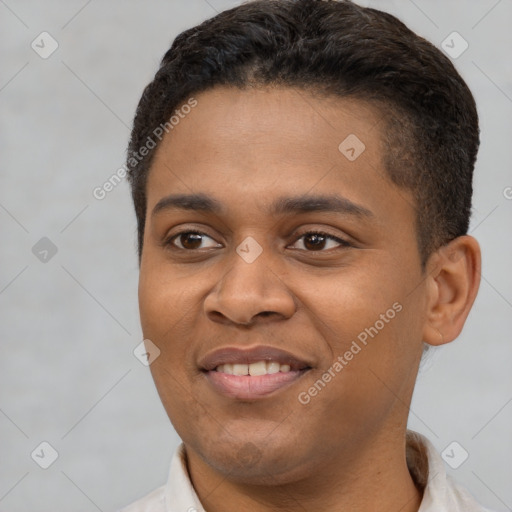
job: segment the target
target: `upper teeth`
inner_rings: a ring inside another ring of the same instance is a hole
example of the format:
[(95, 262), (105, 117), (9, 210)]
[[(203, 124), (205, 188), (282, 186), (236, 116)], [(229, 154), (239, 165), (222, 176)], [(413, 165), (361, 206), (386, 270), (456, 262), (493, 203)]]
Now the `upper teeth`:
[(268, 374), (272, 374), (280, 372), (290, 372), (290, 365), (281, 365), (280, 363), (272, 361), (263, 361), (263, 360), (249, 364), (230, 364), (230, 363), (219, 365), (216, 369), (217, 372), (241, 376), (245, 375), (258, 376)]

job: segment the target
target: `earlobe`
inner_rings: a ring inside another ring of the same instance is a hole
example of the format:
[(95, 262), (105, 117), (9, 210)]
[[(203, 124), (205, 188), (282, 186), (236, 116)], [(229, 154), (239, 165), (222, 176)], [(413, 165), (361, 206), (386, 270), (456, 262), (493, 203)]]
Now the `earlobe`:
[(481, 256), (479, 244), (473, 237), (466, 235), (457, 238), (439, 249), (430, 259), (427, 282), (428, 292), (428, 299), (425, 324), (423, 334), (423, 341), (431, 345), (437, 346), (451, 342), (460, 334), (478, 291), (481, 273)]

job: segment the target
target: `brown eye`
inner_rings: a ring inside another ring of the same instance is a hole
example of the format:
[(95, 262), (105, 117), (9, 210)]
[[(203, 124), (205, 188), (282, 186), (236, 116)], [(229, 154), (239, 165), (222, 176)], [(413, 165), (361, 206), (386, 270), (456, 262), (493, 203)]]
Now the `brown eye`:
[(329, 249), (343, 247), (350, 247), (350, 244), (344, 240), (327, 233), (319, 232), (308, 232), (301, 235), (294, 244), (301, 242), (302, 247), (294, 247), (292, 248), (305, 250), (309, 252), (314, 251), (321, 251), (325, 249)]
[(324, 248), (326, 243), (327, 237), (320, 234), (315, 233), (311, 233), (304, 236), (304, 240), (303, 245), (309, 250), (319, 250)]
[(221, 244), (217, 244), (212, 238), (205, 234), (200, 232), (186, 231), (178, 234), (174, 236), (169, 240), (168, 244), (181, 249), (188, 250), (196, 250), (205, 247), (200, 247), (204, 243), (208, 243), (208, 239), (211, 241), (208, 247), (217, 247)]

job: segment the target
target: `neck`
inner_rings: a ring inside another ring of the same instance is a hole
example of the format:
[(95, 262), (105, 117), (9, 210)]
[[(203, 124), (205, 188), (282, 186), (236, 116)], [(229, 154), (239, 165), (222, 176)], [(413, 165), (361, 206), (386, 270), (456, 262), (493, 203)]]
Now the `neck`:
[(233, 475), (220, 474), (207, 464), (193, 451), (187, 448), (188, 467), (191, 480), (198, 496), (207, 512), (237, 512), (244, 509), (256, 512), (300, 510), (329, 510), (333, 512), (351, 510), (373, 510), (385, 512), (417, 512), (421, 503), (422, 493), (416, 486), (409, 472), (406, 461), (405, 440), (405, 429), (400, 433), (395, 430), (391, 435), (381, 435), (361, 450), (361, 445), (351, 453), (346, 452), (323, 462), (320, 467), (309, 468), (308, 476), (287, 481), (284, 478), (272, 485), (255, 485), (237, 482)]

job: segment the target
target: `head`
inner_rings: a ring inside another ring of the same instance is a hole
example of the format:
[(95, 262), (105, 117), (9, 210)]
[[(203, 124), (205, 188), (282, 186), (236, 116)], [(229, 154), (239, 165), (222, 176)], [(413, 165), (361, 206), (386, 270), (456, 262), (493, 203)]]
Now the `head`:
[[(252, 483), (277, 476), (285, 481), (305, 475), (335, 455), (356, 456), (352, 450), (387, 430), (404, 426), (423, 346), (449, 342), (459, 334), (478, 290), (479, 256), (477, 243), (467, 235), (471, 205), (472, 175), (479, 142), (478, 118), (472, 94), (447, 57), (389, 14), (348, 2), (307, 0), (256, 0), (222, 13), (179, 35), (165, 55), (153, 81), (146, 87), (136, 112), (127, 163), (138, 225), (138, 246), (141, 269), (139, 293), (143, 333), (162, 351), (151, 367), (160, 396), (176, 429), (189, 448), (205, 462), (226, 474), (236, 465), (242, 451), (255, 459), (236, 474)], [(211, 383), (210, 358), (218, 348), (250, 349), (263, 345), (287, 351), (300, 361), (297, 379), (285, 388), (256, 399), (242, 393), (221, 394)]]
[[(179, 35), (163, 58), (155, 78), (145, 89), (138, 107), (128, 150), (127, 164), (138, 225), (138, 251), (142, 255), (147, 202), (146, 183), (154, 156), (163, 136), (175, 128), (181, 104), (187, 104), (194, 95), (221, 85), (243, 88), (261, 85), (277, 85), (294, 87), (343, 98), (354, 98), (373, 105), (377, 111), (386, 154), (384, 171), (393, 183), (412, 193), (415, 205), (418, 248), (423, 266), (433, 251), (450, 240), (467, 233), (471, 209), (472, 175), (479, 143), (478, 117), (473, 96), (449, 59), (430, 43), (412, 32), (394, 16), (374, 9), (360, 7), (350, 2), (310, 0), (257, 0), (222, 13)], [(147, 148), (147, 155), (141, 156), (141, 148)]]

